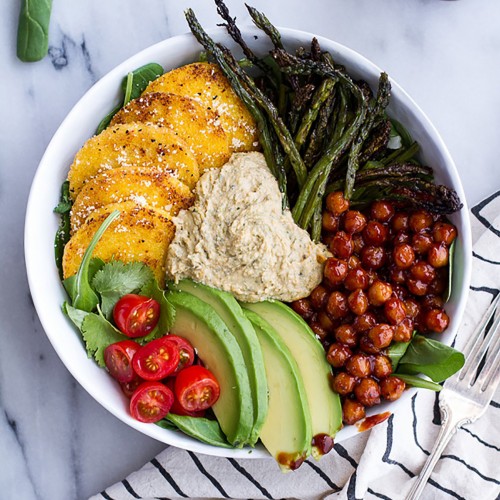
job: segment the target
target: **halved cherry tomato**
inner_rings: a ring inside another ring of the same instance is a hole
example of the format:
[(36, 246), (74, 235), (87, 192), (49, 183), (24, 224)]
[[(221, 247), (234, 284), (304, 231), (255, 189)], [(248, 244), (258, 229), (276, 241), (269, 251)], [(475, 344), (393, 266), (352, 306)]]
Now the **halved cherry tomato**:
[(130, 340), (119, 341), (106, 347), (104, 351), (104, 361), (109, 372), (114, 379), (121, 383), (127, 383), (132, 381), (135, 375), (132, 365), (132, 360), (135, 354), (140, 348), (139, 344)]
[(218, 400), (220, 392), (220, 387), (214, 375), (207, 369), (202, 366), (194, 365), (181, 370), (176, 376), (174, 388), (175, 395), (182, 407), (188, 411), (199, 411), (204, 410), (210, 407)]
[(189, 411), (184, 409), (179, 402), (175, 395), (174, 389), (175, 385), (175, 377), (170, 377), (166, 379), (165, 384), (173, 391), (174, 399), (173, 403), (170, 410), (170, 413), (183, 416), (204, 417), (205, 413), (205, 410), (197, 411)]
[(193, 346), (190, 343), (190, 342), (183, 338), (175, 335), (168, 335), (167, 339), (175, 343), (179, 351), (180, 359), (177, 367), (171, 375), (176, 375), (180, 370), (193, 364), (195, 355)]
[(177, 367), (180, 358), (179, 351), (175, 343), (168, 340), (168, 335), (151, 341), (140, 348), (133, 358), (132, 365), (137, 375), (146, 380), (158, 381), (170, 375)]
[(133, 394), (138, 387), (138, 386), (142, 384), (145, 380), (141, 378), (134, 373), (134, 377), (130, 382), (120, 383), (120, 386), (125, 396), (130, 399)]
[(143, 382), (134, 392), (130, 401), (130, 411), (132, 416), (136, 419), (142, 422), (149, 423), (157, 422), (166, 416), (169, 412), (173, 402), (174, 398), (172, 391), (162, 383), (158, 382)]
[(127, 336), (133, 338), (142, 337), (150, 333), (154, 329), (158, 322), (160, 314), (160, 304), (154, 299), (144, 296), (133, 294), (129, 294), (122, 297), (116, 304), (113, 310), (113, 316), (115, 323), (119, 330)]

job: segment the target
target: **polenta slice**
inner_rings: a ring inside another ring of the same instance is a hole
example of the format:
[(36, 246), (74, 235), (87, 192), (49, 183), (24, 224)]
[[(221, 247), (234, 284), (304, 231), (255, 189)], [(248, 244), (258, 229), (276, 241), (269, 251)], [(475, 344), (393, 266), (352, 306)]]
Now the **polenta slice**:
[(256, 150), (259, 146), (257, 128), (255, 122), (246, 107), (232, 89), (230, 83), (216, 64), (204, 62), (197, 62), (169, 71), (150, 83), (144, 93), (157, 92), (167, 92), (191, 98), (202, 104), (206, 109), (214, 111), (219, 115), (221, 125), (228, 136), (231, 152), (243, 152)]
[(100, 172), (114, 168), (149, 167), (173, 172), (177, 177), (192, 189), (199, 178), (198, 162), (185, 141), (169, 129), (158, 127), (150, 124), (138, 123), (132, 123), (109, 127), (100, 134), (89, 139), (75, 156), (68, 175), (71, 196), (74, 200), (85, 182)]
[(201, 172), (209, 168), (220, 167), (228, 161), (230, 154), (228, 138), (222, 127), (218, 123), (218, 117), (216, 113), (206, 109), (195, 100), (170, 93), (152, 92), (131, 101), (114, 116), (111, 125), (135, 122), (151, 123), (170, 129), (185, 141), (196, 158)]
[(163, 210), (169, 216), (176, 215), (181, 209), (190, 207), (194, 200), (194, 196), (188, 186), (169, 173), (158, 169), (141, 167), (137, 168), (127, 168), (123, 167), (104, 171), (87, 181), (76, 198), (71, 210), (71, 229), (73, 234), (82, 225), (87, 217), (94, 211), (108, 204), (132, 201), (139, 205)]
[(85, 251), (95, 233), (109, 214), (115, 210), (121, 210), (120, 215), (105, 232), (95, 248), (92, 256), (100, 258), (105, 261), (120, 260), (126, 263), (138, 261), (148, 265), (153, 271), (160, 285), (164, 285), (165, 275), (165, 259), (167, 250), (175, 232), (175, 225), (162, 210), (138, 206), (133, 202), (123, 202), (104, 206), (91, 214), (80, 228), (71, 238), (65, 248), (63, 258), (63, 273), (65, 278), (76, 274)]

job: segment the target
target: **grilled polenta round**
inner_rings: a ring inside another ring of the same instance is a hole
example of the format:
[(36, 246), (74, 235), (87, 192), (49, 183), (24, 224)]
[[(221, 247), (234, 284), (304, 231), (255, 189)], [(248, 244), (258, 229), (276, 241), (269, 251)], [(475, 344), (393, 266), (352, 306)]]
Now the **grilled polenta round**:
[(246, 107), (232, 89), (230, 83), (216, 64), (204, 62), (195, 62), (170, 71), (151, 82), (146, 89), (144, 93), (157, 92), (167, 92), (191, 98), (199, 102), (208, 110), (215, 111), (219, 116), (221, 125), (228, 136), (231, 152), (244, 152), (258, 149), (259, 144), (256, 124)]
[(153, 271), (160, 286), (164, 286), (165, 276), (165, 260), (167, 250), (175, 232), (175, 225), (162, 210), (138, 206), (133, 202), (125, 202), (107, 205), (93, 212), (81, 227), (71, 238), (65, 247), (63, 258), (63, 273), (65, 278), (76, 274), (81, 262), (83, 255), (95, 233), (107, 217), (115, 210), (121, 210), (119, 217), (115, 219), (99, 241), (94, 250), (93, 257), (98, 257), (107, 262), (114, 259), (122, 261), (126, 263), (138, 261), (148, 265)]
[(102, 133), (89, 139), (75, 156), (68, 175), (71, 196), (74, 200), (85, 182), (100, 172), (114, 168), (149, 167), (173, 172), (177, 178), (193, 189), (199, 177), (198, 163), (185, 141), (169, 129), (142, 123), (130, 123), (106, 128)]
[(228, 138), (222, 127), (218, 123), (218, 117), (216, 113), (206, 109), (195, 100), (170, 93), (152, 92), (131, 101), (114, 116), (111, 125), (135, 122), (151, 123), (171, 129), (186, 142), (198, 161), (200, 172), (209, 168), (220, 167), (226, 163), (230, 156), (230, 152)]
[(86, 218), (94, 211), (108, 204), (132, 201), (138, 205), (161, 209), (169, 216), (176, 215), (181, 209), (190, 207), (194, 200), (194, 196), (188, 186), (167, 172), (153, 168), (126, 168), (122, 167), (103, 171), (86, 182), (76, 198), (71, 211), (71, 230), (73, 234), (84, 223)]

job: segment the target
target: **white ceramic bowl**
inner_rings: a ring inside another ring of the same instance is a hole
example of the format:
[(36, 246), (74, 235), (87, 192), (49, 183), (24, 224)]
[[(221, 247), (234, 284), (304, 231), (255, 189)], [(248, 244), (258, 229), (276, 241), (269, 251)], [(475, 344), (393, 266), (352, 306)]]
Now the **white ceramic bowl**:
[[(54, 261), (53, 239), (58, 225), (58, 216), (52, 212), (58, 201), (61, 184), (65, 179), (73, 157), (86, 140), (93, 135), (101, 117), (118, 102), (120, 82), (127, 73), (148, 62), (158, 62), (167, 70), (196, 60), (201, 48), (191, 34), (171, 38), (146, 49), (122, 63), (93, 86), (74, 107), (56, 132), (41, 161), (33, 181), (27, 209), (25, 228), (25, 254), (29, 283), (34, 303), (47, 336), (65, 365), (82, 386), (103, 406), (119, 419), (148, 436), (177, 447), (212, 455), (246, 458), (269, 456), (263, 448), (257, 448), (250, 454), (248, 449), (230, 450), (207, 445), (176, 432), (165, 430), (153, 424), (144, 424), (132, 419), (128, 412), (128, 402), (109, 375), (92, 360), (88, 358), (80, 336), (61, 311), (61, 304), (66, 298)], [(455, 255), (456, 262), (452, 296), (446, 308), (451, 317), (450, 328), (439, 338), (447, 343), (451, 342), (461, 321), (469, 286), (471, 263), (471, 238), (464, 193), (454, 164), (439, 134), (426, 116), (404, 91), (392, 80), (393, 91), (389, 113), (405, 125), (421, 146), (421, 161), (435, 169), (436, 182), (455, 188), (465, 207), (451, 217), (460, 234)], [(366, 79), (375, 89), (381, 70), (361, 55), (339, 44), (318, 36), (321, 47), (329, 51), (339, 63), (344, 64), (353, 77)], [(291, 49), (309, 44), (314, 35), (289, 29), (280, 29), (285, 46)], [(243, 29), (243, 35), (259, 53), (270, 49), (266, 38), (259, 30)], [(415, 389), (410, 389), (396, 402), (377, 406), (370, 411), (369, 415), (386, 411), (397, 412), (400, 405), (407, 405)], [(348, 426), (337, 433), (337, 443), (359, 432), (355, 426)], [(209, 32), (215, 39), (235, 48), (222, 28)]]

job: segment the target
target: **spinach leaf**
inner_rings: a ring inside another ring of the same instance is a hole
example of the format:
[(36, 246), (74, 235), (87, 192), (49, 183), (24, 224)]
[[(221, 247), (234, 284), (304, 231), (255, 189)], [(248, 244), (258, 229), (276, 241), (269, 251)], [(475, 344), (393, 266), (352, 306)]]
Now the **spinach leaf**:
[(184, 433), (205, 443), (221, 447), (232, 448), (232, 447), (227, 441), (217, 421), (199, 417), (181, 416), (169, 413), (165, 419), (158, 422), (157, 423), (161, 428), (172, 429), (172, 424)]
[(120, 261), (111, 261), (103, 266), (95, 275), (91, 281), (93, 287), (99, 294), (101, 298), (101, 310), (106, 318), (110, 318), (114, 307), (120, 298), (129, 293), (136, 293), (149, 282), (155, 279), (152, 270), (147, 266), (140, 262), (125, 263)]
[(164, 336), (171, 328), (175, 319), (175, 310), (171, 303), (167, 299), (163, 290), (160, 289), (157, 282), (153, 279), (142, 287), (140, 293), (141, 294), (152, 298), (159, 302), (160, 306), (160, 317), (157, 325), (150, 334), (143, 338), (144, 342), (148, 342), (151, 340)]
[(96, 133), (97, 134), (101, 133), (109, 124), (116, 113), (131, 100), (139, 97), (147, 87), (149, 83), (163, 74), (163, 67), (156, 63), (148, 63), (127, 74), (124, 78), (121, 84), (121, 89), (124, 95), (123, 103), (118, 105), (103, 118), (99, 124)]
[(60, 200), (58, 204), (54, 209), (54, 212), (60, 214), (59, 226), (55, 236), (54, 244), (55, 260), (61, 280), (63, 275), (62, 263), (64, 248), (70, 238), (70, 211), (72, 207), (72, 201), (69, 194), (69, 181), (66, 180), (61, 186)]
[(442, 386), (436, 383), (422, 378), (414, 375), (410, 375), (397, 373), (393, 375), (404, 381), (408, 385), (415, 387), (423, 388), (431, 390), (438, 392), (442, 389)]
[(451, 376), (462, 368), (465, 360), (463, 354), (455, 349), (435, 340), (419, 335), (415, 335), (402, 358), (400, 359), (398, 367), (398, 374), (414, 374), (421, 373), (426, 375), (435, 382), (440, 382)]
[(411, 341), (406, 342), (393, 342), (387, 350), (387, 354), (391, 361), (393, 371), (397, 371), (396, 370), (401, 359), (406, 352), (409, 345), (410, 345)]
[(85, 252), (77, 273), (73, 279), (65, 280), (63, 283), (72, 301), (72, 306), (78, 309), (89, 312), (93, 311), (97, 306), (99, 302), (99, 298), (92, 288), (90, 282), (90, 274), (89, 270), (92, 254), (96, 245), (104, 233), (110, 225), (120, 214), (120, 210), (115, 210), (108, 216), (96, 232)]
[(49, 27), (52, 4), (52, 0), (22, 0), (20, 14), (18, 23), (17, 42), (17, 57), (24, 62), (34, 62), (42, 59), (47, 54), (48, 50)]
[(448, 302), (451, 296), (452, 290), (452, 282), (453, 278), (454, 264), (455, 246), (456, 240), (454, 240), (451, 244), (449, 248), (449, 252), (448, 273), (448, 286), (444, 299), (445, 302)]

